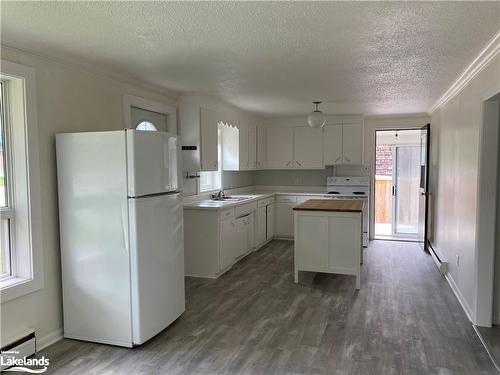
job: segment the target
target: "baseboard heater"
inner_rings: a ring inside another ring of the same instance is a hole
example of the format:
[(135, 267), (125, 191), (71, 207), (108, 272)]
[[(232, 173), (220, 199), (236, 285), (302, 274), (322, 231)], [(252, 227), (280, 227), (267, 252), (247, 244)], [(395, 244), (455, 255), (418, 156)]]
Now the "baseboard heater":
[(0, 369), (1, 372), (10, 366), (4, 364), (9, 362), (8, 358), (12, 358), (21, 359), (25, 357), (28, 357), (36, 353), (36, 339), (34, 331), (30, 331), (24, 334), (21, 338), (16, 339), (5, 345), (0, 349), (2, 358)]
[(448, 264), (445, 260), (444, 262), (435, 251), (432, 246), (429, 242), (427, 242), (428, 246), (429, 252), (436, 266), (441, 274), (444, 275), (448, 272)]

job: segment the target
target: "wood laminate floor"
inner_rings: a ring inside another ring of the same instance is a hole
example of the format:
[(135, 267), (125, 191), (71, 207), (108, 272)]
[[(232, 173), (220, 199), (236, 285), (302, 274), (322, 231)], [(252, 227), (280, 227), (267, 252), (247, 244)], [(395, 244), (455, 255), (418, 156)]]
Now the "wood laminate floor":
[(272, 241), (262, 249), (250, 255), (217, 280), (186, 278), (186, 312), (174, 324), (159, 335), (140, 347), (129, 349), (65, 339), (38, 353), (51, 359), (49, 373), (56, 374), (368, 374), (495, 374), (496, 370), (447, 283), (437, 271), (430, 257), (421, 250), (418, 244), (374, 241), (365, 252), (361, 290), (356, 292), (354, 287), (355, 277), (349, 276), (318, 274), (301, 272), (299, 286), (293, 283), (293, 241)]
[(476, 326), (476, 331), (483, 341), (483, 342), (489, 353), (497, 368), (500, 369), (500, 325), (496, 325), (492, 327), (480, 327)]

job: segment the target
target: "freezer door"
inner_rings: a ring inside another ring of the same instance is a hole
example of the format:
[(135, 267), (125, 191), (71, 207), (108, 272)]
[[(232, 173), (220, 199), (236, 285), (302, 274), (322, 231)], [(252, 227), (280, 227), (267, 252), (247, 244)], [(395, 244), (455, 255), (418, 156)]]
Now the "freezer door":
[(181, 194), (167, 194), (158, 196), (133, 199), (129, 199), (132, 301), (132, 321), (133, 341), (135, 345), (143, 343), (164, 329), (180, 316), (185, 309), (184, 268), (183, 211)]
[(128, 176), (128, 195), (131, 197), (136, 197), (173, 191), (178, 190), (177, 165), (177, 138), (171, 134), (163, 132), (147, 131), (127, 130), (127, 154)]

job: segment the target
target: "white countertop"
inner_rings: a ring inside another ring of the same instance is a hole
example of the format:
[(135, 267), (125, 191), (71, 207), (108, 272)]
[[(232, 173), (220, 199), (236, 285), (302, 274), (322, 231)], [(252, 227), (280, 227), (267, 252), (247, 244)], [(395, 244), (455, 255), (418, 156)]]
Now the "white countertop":
[(227, 195), (238, 197), (249, 197), (249, 199), (238, 201), (216, 201), (209, 199), (201, 199), (186, 203), (184, 203), (184, 209), (210, 209), (215, 210), (228, 208), (253, 202), (278, 195), (283, 195), (306, 196), (310, 195), (315, 196), (321, 196), (326, 194), (326, 191), (320, 192), (308, 192), (286, 191), (279, 190), (281, 191), (252, 191), (246, 194), (229, 194)]

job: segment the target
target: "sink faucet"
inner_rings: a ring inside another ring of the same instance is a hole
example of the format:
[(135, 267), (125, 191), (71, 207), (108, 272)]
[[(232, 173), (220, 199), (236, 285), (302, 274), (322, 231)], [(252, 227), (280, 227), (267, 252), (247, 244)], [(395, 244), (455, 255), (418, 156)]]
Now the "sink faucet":
[(221, 199), (225, 198), (225, 194), (223, 189), (222, 189), (216, 194), (212, 194), (212, 198), (217, 198)]

